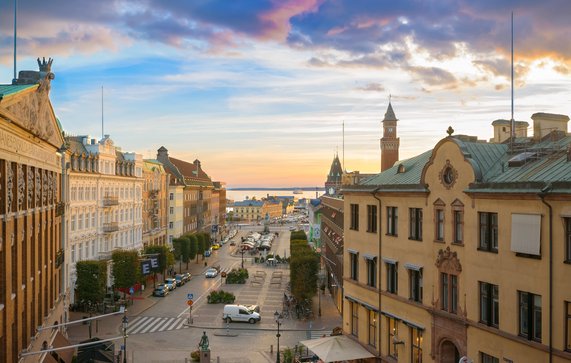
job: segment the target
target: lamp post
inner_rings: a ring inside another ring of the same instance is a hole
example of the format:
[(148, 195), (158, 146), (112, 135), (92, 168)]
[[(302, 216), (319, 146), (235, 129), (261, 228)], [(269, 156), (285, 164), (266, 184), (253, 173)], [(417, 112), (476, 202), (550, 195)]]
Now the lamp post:
[(127, 363), (127, 348), (126, 350), (127, 339), (128, 318), (126, 315), (126, 310), (124, 307), (124, 314), (122, 319), (123, 335), (123, 359), (123, 363)]
[(280, 349), (279, 344), (280, 336), (280, 326), (282, 322), (282, 315), (276, 311), (274, 314), (274, 317), (277, 324), (277, 335), (276, 333), (277, 341), (277, 357), (276, 362), (279, 363), (280, 363)]
[(244, 255), (245, 251), (244, 248), (242, 248), (240, 253), (241, 253), (242, 260), (241, 261), (241, 268), (244, 269)]

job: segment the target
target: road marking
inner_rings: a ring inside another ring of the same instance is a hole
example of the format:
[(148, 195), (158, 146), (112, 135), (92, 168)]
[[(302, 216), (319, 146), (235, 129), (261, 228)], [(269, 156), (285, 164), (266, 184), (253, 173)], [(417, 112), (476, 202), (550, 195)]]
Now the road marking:
[(127, 329), (127, 334), (139, 334), (165, 331), (178, 330), (184, 328), (186, 321), (186, 319), (175, 318), (171, 317), (136, 317), (132, 325)]

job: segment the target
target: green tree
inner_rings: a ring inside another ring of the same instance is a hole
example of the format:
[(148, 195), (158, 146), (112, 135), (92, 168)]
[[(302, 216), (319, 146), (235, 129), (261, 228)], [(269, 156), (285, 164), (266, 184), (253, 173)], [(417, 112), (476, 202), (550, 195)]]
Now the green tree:
[(113, 270), (114, 287), (123, 289), (123, 295), (125, 299), (126, 291), (140, 280), (140, 274), (139, 257), (137, 251), (131, 251), (117, 250), (112, 252)]
[(206, 243), (202, 234), (196, 234), (194, 235), (197, 240), (197, 264), (198, 262), (198, 254), (202, 255), (202, 256), (204, 260), (204, 253), (207, 248), (206, 245)]
[(189, 240), (189, 259), (191, 260), (198, 256), (198, 241), (197, 237), (193, 234), (192, 234), (188, 236)]
[(83, 300), (95, 304), (103, 302), (106, 292), (107, 270), (107, 265), (106, 261), (92, 260), (86, 260), (76, 262), (76, 269), (77, 279), (76, 283), (77, 295), (78, 295), (77, 300)]

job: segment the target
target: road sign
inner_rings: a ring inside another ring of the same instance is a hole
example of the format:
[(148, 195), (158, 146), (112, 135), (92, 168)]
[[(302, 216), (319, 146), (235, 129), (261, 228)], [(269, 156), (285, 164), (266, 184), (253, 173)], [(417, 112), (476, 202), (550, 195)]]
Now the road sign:
[(193, 300), (187, 300), (187, 304), (188, 306), (192, 306), (193, 304)]
[(226, 275), (227, 275), (225, 271), (224, 270), (221, 274), (221, 277), (226, 277)]
[(187, 300), (193, 300), (193, 293), (188, 293), (187, 296)]

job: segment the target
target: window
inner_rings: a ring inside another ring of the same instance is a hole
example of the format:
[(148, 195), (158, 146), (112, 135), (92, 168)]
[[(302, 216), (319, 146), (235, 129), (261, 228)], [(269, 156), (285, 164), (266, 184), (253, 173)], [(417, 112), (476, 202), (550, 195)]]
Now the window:
[(422, 209), (418, 208), (410, 208), (409, 211), (410, 216), (409, 235), (409, 239), (416, 240), (422, 240)]
[(350, 278), (353, 280), (357, 281), (358, 279), (358, 253), (353, 251), (349, 251), (350, 265)]
[(373, 347), (375, 347), (377, 338), (376, 337), (376, 330), (377, 314), (375, 311), (371, 310), (367, 310), (368, 312), (368, 344)]
[(169, 207), (169, 213), (172, 214), (174, 213), (174, 207)]
[(423, 339), (422, 334), (422, 330), (411, 326), (411, 363), (422, 363), (422, 343)]
[(564, 350), (569, 351), (571, 351), (571, 302), (566, 301), (565, 304), (566, 319), (565, 320), (565, 345)]
[(359, 305), (357, 303), (351, 302), (350, 301), (351, 309), (351, 331), (352, 335), (357, 336), (358, 336), (358, 309)]
[(75, 245), (72, 245), (71, 248), (71, 262), (74, 263), (75, 263), (76, 258), (75, 249), (76, 251)]
[(478, 249), (481, 250), (493, 252), (498, 252), (498, 220), (497, 213), (481, 212), (479, 214), (479, 224), (480, 228), (479, 245)]
[(375, 205), (367, 205), (367, 232), (374, 233), (378, 232), (377, 231), (377, 206)]
[(397, 349), (398, 345), (394, 344), (398, 336), (398, 322), (395, 318), (387, 316), (387, 323), (388, 335), (387, 333), (388, 341), (388, 355), (398, 360), (398, 351)]
[(174, 193), (169, 193), (169, 200), (174, 200)]
[(354, 230), (358, 230), (359, 228), (359, 205), (357, 204), (350, 204), (350, 229)]
[(398, 291), (398, 264), (395, 262), (386, 262), (387, 274), (387, 291), (391, 293), (396, 294)]
[(454, 220), (454, 238), (453, 242), (459, 244), (463, 243), (463, 211), (456, 210), (453, 212)]
[(571, 218), (565, 218), (565, 230), (566, 228), (565, 235), (565, 261), (567, 262), (571, 262)]
[(423, 288), (422, 273), (422, 269), (417, 270), (409, 269), (410, 289), (410, 300), (417, 302), (422, 302)]
[(95, 227), (96, 225), (96, 213), (94, 212), (92, 212), (91, 217), (92, 221), (91, 222), (92, 227)]
[(495, 357), (482, 352), (480, 352), (480, 359), (481, 363), (499, 363), (499, 359)]
[(169, 229), (173, 229), (174, 227), (174, 223), (173, 222), (169, 222)]
[(376, 268), (376, 258), (374, 257), (369, 257), (371, 258), (366, 257), (367, 273), (367, 285), (371, 287), (376, 287), (376, 279), (377, 275)]
[(387, 233), (388, 235), (397, 236), (398, 232), (398, 208), (396, 207), (387, 207)]
[(499, 290), (497, 285), (495, 285), (483, 282), (479, 282), (480, 292), (480, 322), (481, 322), (489, 326), (498, 327), (499, 325)]
[(442, 209), (436, 209), (435, 212), (435, 224), (436, 222), (435, 231), (435, 239), (438, 241), (444, 241), (444, 210)]
[(441, 309), (452, 313), (457, 313), (458, 297), (458, 286), (457, 277), (458, 276), (446, 273), (441, 273), (441, 294), (440, 298), (441, 302)]
[(529, 340), (535, 340), (541, 342), (541, 312), (541, 296), (526, 292), (518, 291), (519, 303), (519, 334)]
[(76, 229), (76, 217), (77, 219), (76, 215), (73, 215), (71, 219), (71, 231), (75, 231)]

